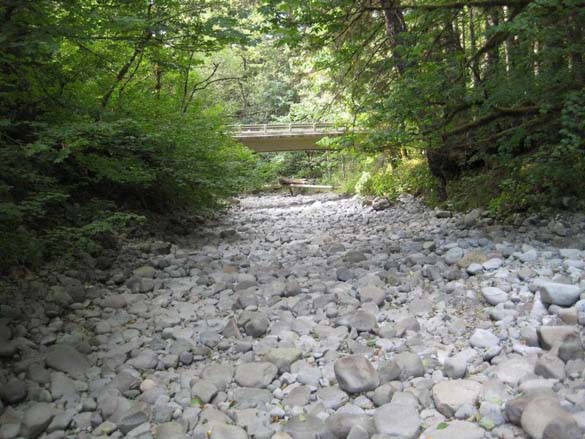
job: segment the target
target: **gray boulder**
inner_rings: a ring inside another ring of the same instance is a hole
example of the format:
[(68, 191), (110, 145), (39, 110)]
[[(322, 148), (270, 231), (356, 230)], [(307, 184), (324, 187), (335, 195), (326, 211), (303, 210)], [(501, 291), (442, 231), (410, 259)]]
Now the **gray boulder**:
[(433, 399), (437, 410), (446, 417), (452, 417), (459, 408), (466, 404), (472, 406), (476, 405), (483, 386), (476, 381), (466, 380), (459, 380), (443, 381), (435, 385), (432, 390)]
[(583, 290), (579, 286), (550, 282), (539, 282), (538, 289), (540, 293), (541, 300), (544, 304), (551, 305), (551, 304), (568, 307), (573, 305), (578, 301)]
[(337, 360), (334, 365), (334, 372), (340, 388), (350, 393), (359, 393), (375, 389), (379, 384), (380, 380), (377, 372), (369, 360), (362, 356), (358, 355), (351, 355)]
[(42, 403), (35, 403), (24, 412), (22, 423), (22, 427), (25, 437), (34, 439), (40, 436), (47, 428), (55, 415), (55, 409), (50, 404)]
[(56, 345), (49, 350), (45, 359), (47, 366), (67, 374), (76, 379), (82, 379), (85, 375), (86, 371), (92, 366), (86, 356), (79, 352), (72, 346), (64, 344)]
[(379, 407), (374, 414), (374, 420), (377, 433), (384, 434), (393, 437), (404, 439), (414, 439), (418, 437), (422, 422), (418, 412), (416, 408), (410, 404), (405, 404), (398, 402), (392, 402)]
[(27, 387), (26, 383), (20, 380), (16, 379), (12, 379), (6, 383), (0, 385), (0, 399), (9, 404), (16, 404), (22, 401), (26, 398), (27, 394)]
[(261, 388), (265, 388), (273, 381), (277, 374), (278, 370), (272, 363), (266, 362), (256, 362), (252, 363), (245, 363), (237, 366), (235, 374), (235, 380), (237, 384), (243, 387)]

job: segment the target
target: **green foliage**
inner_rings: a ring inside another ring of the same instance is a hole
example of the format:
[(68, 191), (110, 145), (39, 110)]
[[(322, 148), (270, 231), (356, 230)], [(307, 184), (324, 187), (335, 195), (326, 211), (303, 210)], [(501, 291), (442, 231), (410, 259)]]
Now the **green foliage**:
[(393, 167), (388, 167), (374, 177), (372, 186), (373, 192), (377, 195), (382, 195), (391, 199), (395, 199), (401, 194), (405, 193), (425, 197), (430, 201), (434, 195), (435, 187), (435, 182), (423, 158), (403, 159), (398, 164)]
[[(386, 11), (377, 10), (367, 1), (312, 2), (309, 9), (303, 1), (266, 0), (263, 11), (282, 41), (312, 55), (312, 71), (327, 72), (328, 83), (320, 88), (330, 91), (359, 124), (369, 128), (370, 134), (362, 147), (369, 151), (384, 151), (399, 162), (401, 148), (426, 148), (429, 171), (438, 179), (440, 195), (444, 197), (445, 184), (454, 205), (490, 207), (501, 214), (522, 210), (580, 206), (580, 202), (567, 202), (566, 198), (585, 199), (580, 187), (583, 180), (583, 110), (585, 79), (585, 9), (580, 1), (553, 0), (509, 3), (507, 7), (431, 0), (422, 3), (402, 1), (385, 2)], [(366, 171), (371, 177), (362, 179), (359, 189), (375, 193), (391, 193), (405, 178), (389, 177), (394, 173), (380, 173), (374, 164), (350, 175), (347, 186), (354, 187)]]
[(420, 157), (416, 158), (406, 158), (401, 160), (393, 165), (391, 164), (382, 165), (377, 169), (374, 168), (371, 172), (363, 172), (355, 185), (355, 191), (363, 195), (383, 196), (393, 200), (397, 199), (401, 194), (408, 194), (425, 197), (429, 201), (433, 201), (435, 196), (435, 183), (423, 158)]
[(576, 92), (569, 95), (561, 113), (560, 139), (554, 143), (543, 142), (538, 149), (522, 155), (517, 156), (504, 145), (500, 150), (501, 157), (497, 157), (493, 166), (481, 173), (468, 173), (459, 181), (452, 184), (455, 205), (463, 209), (487, 206), (494, 214), (503, 215), (511, 212), (569, 208), (578, 209), (583, 207), (583, 194), (580, 188), (585, 178), (585, 125), (583, 121), (585, 116), (585, 95), (581, 92)]
[(35, 265), (51, 259), (71, 257), (81, 251), (92, 254), (115, 245), (115, 237), (136, 226), (153, 212), (172, 214), (174, 210), (201, 209), (221, 206), (224, 199), (250, 186), (247, 176), (254, 171), (256, 160), (249, 151), (234, 142), (223, 124), (224, 111), (207, 91), (217, 78), (210, 57), (228, 45), (244, 43), (247, 37), (237, 23), (241, 13), (231, 2), (199, 0), (187, 3), (179, 1), (157, 2), (132, 1), (113, 4), (91, 0), (75, 2), (40, 0), (8, 0), (0, 5), (0, 95), (0, 264), (4, 270), (15, 264)]

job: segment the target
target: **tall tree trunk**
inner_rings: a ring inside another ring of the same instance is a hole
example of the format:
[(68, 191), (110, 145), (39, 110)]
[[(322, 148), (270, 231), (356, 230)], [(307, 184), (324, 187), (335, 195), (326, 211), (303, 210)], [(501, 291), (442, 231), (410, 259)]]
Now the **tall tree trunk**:
[[(468, 7), (469, 21), (469, 30), (470, 48), (470, 52), (473, 56), (477, 51), (477, 42), (475, 20), (475, 16), (473, 7)], [(471, 66), (473, 82), (473, 87), (476, 91), (479, 87), (481, 80), (479, 65), (479, 59), (475, 56), (472, 61)]]
[(380, 0), (380, 3), (383, 10), (386, 33), (391, 48), (394, 64), (401, 76), (406, 72), (406, 64), (400, 51), (400, 46), (401, 34), (407, 30), (402, 9), (400, 9), (400, 0)]
[(571, 69), (574, 81), (576, 86), (581, 87), (585, 86), (585, 64), (583, 58), (583, 53), (580, 51), (578, 46), (582, 43), (585, 37), (585, 33), (582, 21), (579, 20), (576, 12), (570, 19), (570, 26), (571, 32), (569, 44), (571, 44), (571, 53), (570, 57)]
[[(499, 46), (497, 43), (494, 47), (487, 51), (486, 58), (487, 64), (487, 68), (486, 77), (493, 74), (497, 71), (500, 60)], [(496, 27), (500, 24), (501, 14), (501, 10), (498, 8), (491, 8), (487, 11), (486, 20), (486, 30), (488, 31)]]

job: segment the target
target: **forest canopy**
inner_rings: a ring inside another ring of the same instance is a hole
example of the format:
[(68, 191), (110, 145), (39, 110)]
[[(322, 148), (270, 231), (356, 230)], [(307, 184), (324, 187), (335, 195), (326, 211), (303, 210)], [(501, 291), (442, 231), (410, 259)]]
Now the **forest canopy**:
[[(547, 208), (582, 208), (585, 171), (585, 37), (585, 0), (268, 0), (248, 1), (226, 0), (5, 0), (0, 7), (0, 261), (5, 266), (37, 263), (64, 254), (93, 253), (112, 246), (111, 235), (154, 214), (171, 216), (180, 211), (195, 212), (218, 207), (230, 196), (261, 185), (280, 174), (307, 175), (332, 181), (347, 189), (393, 198), (404, 190), (463, 208), (484, 206), (499, 214)], [(338, 150), (325, 156), (284, 154), (267, 157), (255, 155), (232, 139), (229, 124), (327, 120), (369, 132), (358, 139), (349, 136), (331, 144)]]

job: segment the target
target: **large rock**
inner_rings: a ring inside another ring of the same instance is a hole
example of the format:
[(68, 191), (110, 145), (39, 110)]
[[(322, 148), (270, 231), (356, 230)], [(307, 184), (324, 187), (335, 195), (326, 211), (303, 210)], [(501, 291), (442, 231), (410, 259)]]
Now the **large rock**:
[(483, 439), (484, 437), (485, 431), (476, 424), (467, 421), (453, 420), (455, 421), (442, 422), (424, 431), (420, 437), (420, 439)]
[(371, 418), (364, 414), (338, 412), (328, 417), (325, 423), (328, 430), (333, 434), (335, 438), (346, 438), (350, 432), (355, 427), (360, 427), (364, 430), (373, 432), (373, 427)]
[(19, 433), (21, 429), (21, 415), (14, 410), (10, 407), (7, 407), (0, 416), (0, 438), (13, 439), (19, 437)]
[(132, 366), (139, 370), (150, 370), (155, 369), (158, 363), (158, 357), (156, 353), (150, 349), (146, 349), (138, 354), (137, 356), (129, 360), (127, 363)]
[(400, 365), (394, 360), (382, 361), (378, 362), (378, 372), (380, 379), (381, 383), (385, 383), (399, 379), (402, 373)]
[(567, 361), (574, 360), (583, 359), (585, 356), (585, 351), (581, 337), (580, 333), (576, 331), (576, 332), (565, 337), (559, 346), (558, 355), (564, 362), (569, 362)]
[(255, 313), (250, 319), (243, 323), (245, 331), (248, 335), (256, 338), (261, 336), (265, 334), (268, 328), (270, 323), (266, 315), (259, 313)]
[(51, 375), (51, 379), (50, 388), (53, 399), (58, 399), (63, 397), (76, 399), (78, 395), (78, 391), (74, 381), (65, 374), (61, 372), (53, 372)]
[(355, 328), (358, 332), (367, 332), (371, 331), (377, 327), (377, 320), (375, 315), (366, 311), (362, 310), (358, 310), (358, 311), (347, 314), (338, 318), (337, 321), (337, 325), (347, 326), (351, 328)]
[(353, 263), (357, 263), (362, 262), (367, 260), (367, 258), (364, 253), (357, 251), (350, 250), (352, 251), (348, 251), (343, 257), (343, 260), (346, 262)]
[(359, 298), (362, 303), (373, 302), (380, 307), (383, 304), (386, 296), (386, 291), (378, 286), (372, 285), (367, 285), (358, 289)]
[(572, 326), (542, 326), (537, 328), (537, 332), (538, 338), (539, 343), (542, 348), (547, 350), (551, 349), (554, 345), (561, 345), (564, 340), (572, 336), (578, 335), (578, 332), (576, 328)]
[(208, 403), (217, 395), (218, 391), (217, 387), (209, 381), (204, 380), (200, 380), (193, 384), (191, 388), (191, 397), (197, 397), (204, 403)]
[(506, 302), (508, 299), (508, 294), (499, 288), (493, 287), (486, 287), (481, 290), (482, 295), (487, 302), (491, 305), (496, 305), (500, 303)]
[(290, 372), (290, 368), (291, 364), (300, 359), (302, 354), (301, 350), (294, 348), (274, 348), (269, 350), (265, 356), (265, 359), (275, 365), (281, 373), (286, 372)]
[(410, 352), (403, 352), (396, 355), (394, 359), (400, 370), (400, 377), (403, 381), (413, 377), (420, 377), (424, 376), (424, 366), (420, 358), (417, 354)]
[(218, 390), (224, 390), (227, 386), (233, 380), (234, 370), (232, 366), (228, 364), (212, 364), (204, 369), (201, 374), (201, 378), (205, 380), (210, 382), (217, 387)]
[(156, 432), (156, 439), (187, 439), (184, 427), (180, 424), (176, 422), (168, 422), (158, 426)]
[(125, 434), (147, 422), (149, 418), (144, 408), (139, 405), (135, 405), (128, 410), (121, 414), (116, 422), (120, 431)]
[(559, 380), (563, 380), (565, 377), (565, 365), (563, 361), (559, 358), (551, 353), (547, 353), (538, 359), (535, 365), (535, 374), (541, 376), (545, 378), (551, 378)]
[(233, 399), (235, 403), (234, 408), (239, 409), (246, 409), (266, 406), (272, 399), (272, 395), (270, 391), (264, 389), (254, 388), (238, 388), (234, 390)]
[(136, 269), (133, 274), (137, 277), (140, 278), (147, 278), (151, 279), (155, 277), (156, 273), (156, 269), (150, 266), (143, 266)]
[(413, 439), (417, 438), (421, 427), (421, 419), (417, 410), (413, 405), (396, 402), (392, 402), (379, 407), (374, 414), (374, 419), (376, 430), (378, 433), (387, 435), (394, 438), (409, 439)]
[(467, 370), (467, 360), (462, 356), (454, 356), (446, 359), (444, 363), (444, 374), (450, 378), (456, 379), (460, 379), (465, 377)]
[(264, 388), (268, 386), (273, 381), (277, 374), (278, 370), (272, 363), (266, 362), (256, 362), (252, 363), (245, 363), (237, 366), (235, 374), (235, 380), (237, 384), (243, 387)]
[(320, 439), (327, 436), (327, 428), (324, 422), (316, 416), (310, 415), (300, 415), (290, 418), (284, 425), (282, 431), (289, 434), (293, 439)]
[(432, 390), (433, 399), (437, 410), (446, 417), (452, 417), (461, 406), (466, 405), (475, 406), (477, 402), (482, 389), (482, 385), (474, 380), (462, 380), (442, 381), (434, 386)]
[(534, 365), (522, 358), (515, 358), (513, 359), (505, 360), (496, 367), (492, 374), (505, 384), (508, 384), (516, 387), (522, 379), (534, 373)]
[(323, 404), (326, 408), (335, 410), (347, 403), (349, 399), (348, 394), (337, 387), (333, 386), (331, 387), (325, 387), (318, 390), (316, 395), (319, 402)]
[(53, 346), (48, 352), (45, 360), (47, 365), (52, 368), (65, 373), (76, 379), (82, 379), (85, 375), (86, 371), (91, 367), (89, 360), (82, 354), (70, 345), (62, 344)]
[(571, 439), (580, 438), (581, 436), (578, 426), (573, 416), (562, 408), (557, 398), (550, 396), (536, 396), (526, 406), (522, 414), (521, 421), (522, 428), (534, 439)]
[(27, 387), (26, 383), (17, 379), (13, 379), (4, 384), (0, 384), (0, 399), (9, 404), (14, 404), (18, 403), (22, 401), (26, 398), (27, 394)]
[(520, 396), (506, 401), (504, 408), (504, 412), (506, 417), (510, 423), (520, 426), (521, 418), (524, 411), (526, 407), (532, 399), (532, 397)]
[(583, 290), (578, 286), (559, 283), (541, 281), (538, 285), (538, 290), (540, 293), (541, 301), (548, 305), (554, 304), (556, 305), (568, 307), (573, 305), (578, 301)]
[(209, 439), (248, 439), (248, 436), (245, 431), (241, 428), (236, 426), (223, 423), (214, 423), (216, 422), (210, 424), (208, 431), (210, 431), (208, 435)]
[(448, 265), (452, 265), (456, 263), (463, 258), (464, 254), (464, 252), (461, 248), (457, 247), (453, 247), (446, 252), (444, 256), (444, 260)]
[(498, 337), (494, 335), (491, 331), (479, 328), (474, 331), (474, 332), (469, 341), (470, 341), (471, 346), (478, 348), (487, 349), (491, 349), (496, 347), (499, 345), (499, 341)]
[(241, 428), (245, 429), (248, 435), (253, 438), (266, 438), (271, 437), (273, 432), (272, 421), (270, 414), (266, 411), (254, 409), (246, 409), (244, 410), (236, 410), (233, 416), (235, 424)]
[(375, 389), (379, 384), (379, 377), (377, 372), (369, 360), (360, 355), (351, 355), (337, 360), (334, 365), (334, 372), (340, 388), (350, 393), (359, 393)]
[(25, 437), (32, 439), (39, 437), (46, 429), (55, 415), (55, 410), (51, 405), (44, 403), (36, 403), (29, 407), (24, 413), (22, 424), (22, 427)]

